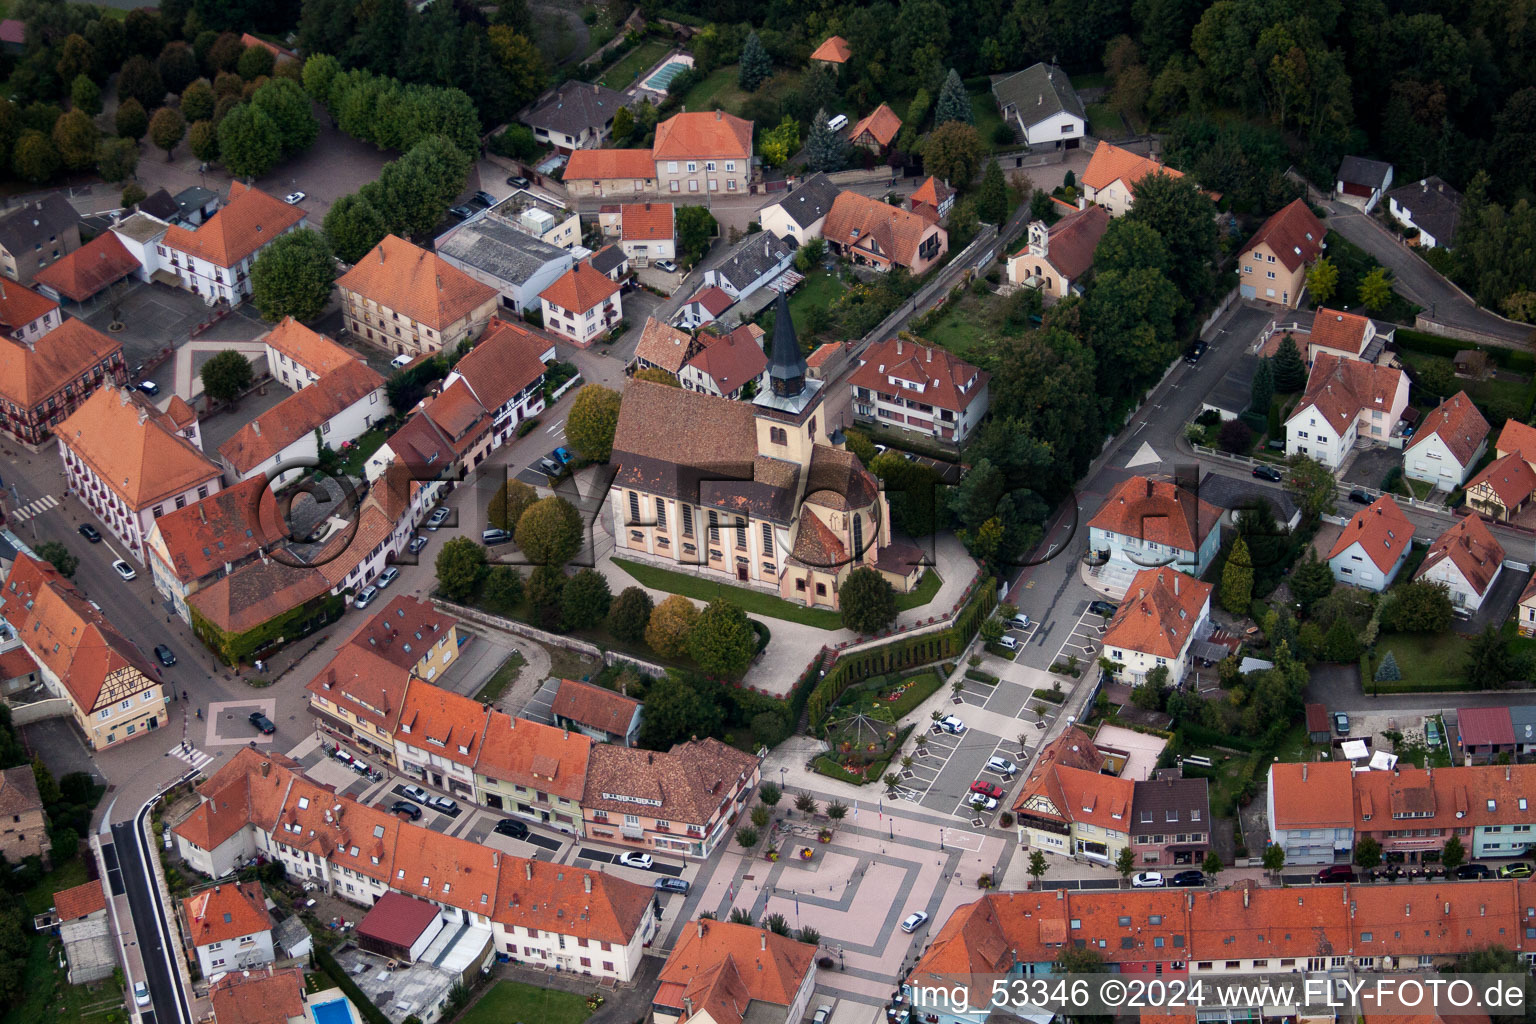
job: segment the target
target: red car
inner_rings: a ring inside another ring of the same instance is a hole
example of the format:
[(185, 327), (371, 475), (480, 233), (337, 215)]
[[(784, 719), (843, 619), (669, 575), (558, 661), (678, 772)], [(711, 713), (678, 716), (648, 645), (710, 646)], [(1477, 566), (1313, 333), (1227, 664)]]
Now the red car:
[(1002, 797), (1004, 793), (1003, 788), (995, 783), (979, 780), (972, 783), (970, 787), (970, 792), (974, 794), (979, 794), (991, 798), (998, 799)]

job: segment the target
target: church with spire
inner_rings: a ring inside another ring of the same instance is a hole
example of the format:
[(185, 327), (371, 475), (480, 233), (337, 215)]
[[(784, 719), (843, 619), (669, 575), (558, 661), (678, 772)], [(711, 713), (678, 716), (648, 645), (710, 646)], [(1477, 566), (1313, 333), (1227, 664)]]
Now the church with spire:
[(769, 352), (769, 385), (748, 403), (645, 381), (631, 380), (625, 388), (610, 461), (618, 470), (610, 495), (616, 554), (764, 590), (805, 605), (837, 609), (839, 587), (855, 567), (879, 570), (900, 593), (910, 591), (924, 571), (923, 556), (912, 542), (891, 538), (888, 504), (875, 479), (845, 446), (840, 430), (826, 421), (825, 382), (809, 377), (784, 294), (779, 295)]

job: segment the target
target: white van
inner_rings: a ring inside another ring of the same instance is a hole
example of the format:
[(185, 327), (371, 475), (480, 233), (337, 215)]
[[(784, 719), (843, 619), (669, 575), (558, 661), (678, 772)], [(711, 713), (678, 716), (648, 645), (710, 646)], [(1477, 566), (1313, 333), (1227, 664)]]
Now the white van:
[(840, 131), (848, 125), (849, 121), (848, 117), (842, 114), (838, 114), (828, 119), (827, 125), (828, 129), (834, 132)]

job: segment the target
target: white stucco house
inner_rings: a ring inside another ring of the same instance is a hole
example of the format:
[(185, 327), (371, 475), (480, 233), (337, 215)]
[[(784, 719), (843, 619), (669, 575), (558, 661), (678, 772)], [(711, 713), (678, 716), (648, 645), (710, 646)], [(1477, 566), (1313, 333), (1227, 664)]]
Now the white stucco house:
[(1170, 567), (1144, 569), (1136, 575), (1104, 634), (1103, 654), (1119, 666), (1114, 677), (1132, 686), (1144, 682), (1148, 673), (1159, 666), (1168, 668), (1168, 684), (1178, 687), (1189, 669), (1191, 645), (1209, 633), (1210, 598), (1214, 587)]
[(275, 469), (281, 463), (300, 457), (317, 457), (322, 443), (337, 451), (391, 414), (382, 377), (361, 361), (351, 359), (320, 377), (313, 385), (301, 388), (274, 407), (252, 419), (219, 448), (219, 460), (233, 482)]
[(1066, 73), (1054, 64), (1038, 63), (1021, 71), (992, 76), (992, 90), (1006, 124), (1031, 147), (1076, 148), (1086, 133), (1087, 123), (1084, 108)]
[(1400, 370), (1352, 359), (1346, 359), (1324, 352), (1315, 357), (1304, 394), (1286, 422), (1287, 456), (1305, 455), (1336, 471), (1358, 439), (1387, 442), (1409, 402), (1409, 380)]
[(757, 218), (764, 232), (770, 232), (794, 246), (802, 245), (821, 236), (826, 217), (841, 190), (825, 173), (817, 172), (804, 179), (787, 194), (762, 208)]
[(1433, 543), (1415, 575), (1414, 580), (1426, 580), (1446, 586), (1455, 609), (1469, 614), (1477, 611), (1498, 578), (1503, 566), (1505, 551), (1493, 536), (1480, 515), (1474, 513), (1466, 516), (1449, 528)]
[(1219, 519), (1223, 510), (1170, 481), (1136, 476), (1124, 480), (1110, 493), (1089, 523), (1090, 550), (1102, 559), (1133, 572), (1165, 565), (1195, 576), (1203, 576), (1220, 549)]
[(1380, 593), (1394, 580), (1406, 560), (1411, 548), (1414, 528), (1396, 502), (1389, 495), (1385, 495), (1358, 512), (1344, 528), (1329, 552), (1328, 562), (1337, 581)]
[(1430, 483), (1447, 492), (1463, 484), (1486, 451), (1489, 425), (1464, 390), (1446, 400), (1426, 417), (1406, 446), (1404, 456), (1404, 475), (1411, 479)]
[(259, 883), (226, 883), (212, 886), (182, 900), (189, 943), (194, 946), (203, 977), (260, 966), (273, 961), (272, 921), (267, 909), (265, 895)]
[(1286, 865), (1314, 865), (1333, 864), (1339, 856), (1347, 858), (1353, 850), (1355, 815), (1351, 764), (1343, 759), (1317, 762), (1283, 762), (1270, 765), (1266, 801), (1271, 843), (1284, 849)]

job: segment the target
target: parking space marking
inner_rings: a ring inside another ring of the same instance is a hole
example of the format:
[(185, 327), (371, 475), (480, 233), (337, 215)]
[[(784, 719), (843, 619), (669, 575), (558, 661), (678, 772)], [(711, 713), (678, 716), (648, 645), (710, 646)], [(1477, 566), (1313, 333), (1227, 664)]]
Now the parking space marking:
[[(1065, 662), (1071, 655), (1076, 655), (1080, 664), (1091, 662), (1103, 636), (1105, 626), (1088, 623), (1090, 613), (1086, 608), (1078, 617), (1071, 632), (1065, 637), (1052, 662), (1053, 665)], [(1103, 620), (1100, 616), (1094, 615), (1093, 618)]]

